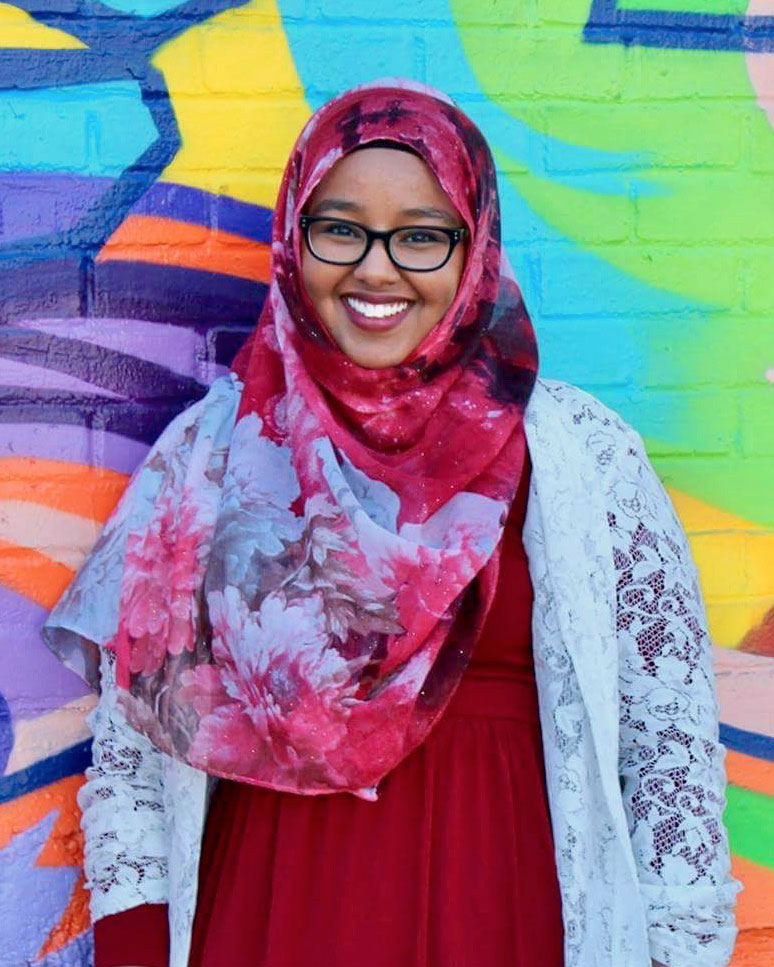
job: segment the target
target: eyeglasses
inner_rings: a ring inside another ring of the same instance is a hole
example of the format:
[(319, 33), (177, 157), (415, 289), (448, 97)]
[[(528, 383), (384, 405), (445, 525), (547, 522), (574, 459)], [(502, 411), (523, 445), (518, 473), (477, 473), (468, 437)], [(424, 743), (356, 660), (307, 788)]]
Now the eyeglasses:
[(440, 269), (447, 263), (454, 249), (467, 232), (466, 228), (442, 228), (423, 226), (403, 226), (387, 231), (374, 231), (358, 223), (343, 219), (304, 215), (298, 220), (311, 255), (323, 262), (339, 265), (354, 265), (365, 259), (375, 240), (381, 240), (392, 263), (400, 269), (418, 272), (428, 272)]

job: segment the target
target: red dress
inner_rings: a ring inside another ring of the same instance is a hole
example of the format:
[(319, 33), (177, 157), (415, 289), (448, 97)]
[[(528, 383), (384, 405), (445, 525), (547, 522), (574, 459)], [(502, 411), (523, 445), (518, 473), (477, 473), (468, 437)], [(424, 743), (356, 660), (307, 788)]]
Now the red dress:
[(377, 803), (366, 802), (347, 794), (303, 796), (223, 781), (217, 786), (208, 818), (202, 857), (199, 897), (190, 967), (305, 967), (315, 963), (338, 967), (561, 967), (563, 957), (560, 903), (546, 795), (531, 646), (532, 593), (521, 538), (527, 479), (505, 530), (501, 581), (486, 628), (464, 677), (442, 719), (423, 744), (380, 783)]
[(527, 490), (527, 473), (505, 530), (501, 575), (490, 615), (465, 675), (443, 717), (426, 740), (378, 785), (378, 802), (366, 802), (348, 794), (301, 796), (228, 781), (219, 782), (207, 817), (190, 967), (362, 967), (563, 967), (563, 929), (546, 792), (531, 645), (532, 591), (521, 537)]

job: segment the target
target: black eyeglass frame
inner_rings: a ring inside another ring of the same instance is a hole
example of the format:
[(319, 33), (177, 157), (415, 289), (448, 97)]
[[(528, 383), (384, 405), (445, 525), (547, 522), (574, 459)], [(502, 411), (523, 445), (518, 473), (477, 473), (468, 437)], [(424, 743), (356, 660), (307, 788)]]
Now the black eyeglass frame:
[[(467, 234), (467, 227), (451, 228), (423, 225), (404, 225), (385, 231), (374, 231), (355, 221), (327, 216), (316, 216), (302, 215), (299, 219), (299, 224), (304, 236), (305, 242), (311, 254), (320, 261), (329, 264), (347, 266), (356, 265), (366, 258), (374, 242), (380, 239), (384, 244), (385, 250), (391, 262), (400, 270), (413, 272), (436, 272), (447, 264), (456, 246)], [(438, 265), (431, 268), (415, 268), (406, 266), (393, 256), (390, 245), (392, 237), (396, 234), (410, 229), (440, 232), (449, 238), (449, 249), (445, 259)], [(360, 230), (366, 235), (366, 244), (363, 253), (356, 259), (349, 261), (336, 261), (323, 258), (314, 250), (309, 238), (309, 233), (312, 225), (324, 221), (351, 226)]]

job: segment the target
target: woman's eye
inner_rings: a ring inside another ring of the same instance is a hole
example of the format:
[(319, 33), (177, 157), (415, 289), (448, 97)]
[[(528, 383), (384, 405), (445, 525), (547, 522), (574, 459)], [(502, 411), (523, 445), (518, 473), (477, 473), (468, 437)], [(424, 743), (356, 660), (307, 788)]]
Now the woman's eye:
[(322, 231), (327, 235), (346, 238), (352, 237), (356, 234), (352, 227), (346, 225), (334, 223), (331, 223), (322, 227)]
[(400, 236), (400, 240), (401, 244), (418, 245), (437, 244), (446, 240), (444, 235), (440, 232), (429, 230), (420, 230), (416, 229), (405, 233)]

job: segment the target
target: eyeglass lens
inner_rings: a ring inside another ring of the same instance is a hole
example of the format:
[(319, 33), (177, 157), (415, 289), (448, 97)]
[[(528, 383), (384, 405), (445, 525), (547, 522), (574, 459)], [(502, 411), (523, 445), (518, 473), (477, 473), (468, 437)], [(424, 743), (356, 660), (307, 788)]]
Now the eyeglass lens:
[[(408, 227), (393, 234), (389, 241), (390, 252), (395, 261), (407, 269), (431, 269), (442, 265), (447, 258), (452, 241), (446, 233), (423, 227)], [(362, 258), (367, 246), (367, 234), (358, 226), (333, 220), (319, 220), (309, 225), (309, 243), (314, 254), (327, 261), (342, 264), (352, 264)]]

